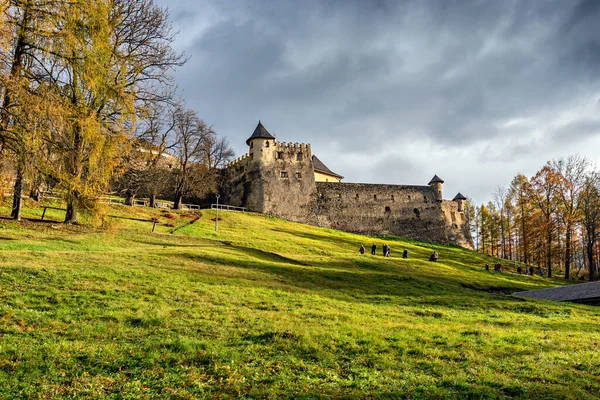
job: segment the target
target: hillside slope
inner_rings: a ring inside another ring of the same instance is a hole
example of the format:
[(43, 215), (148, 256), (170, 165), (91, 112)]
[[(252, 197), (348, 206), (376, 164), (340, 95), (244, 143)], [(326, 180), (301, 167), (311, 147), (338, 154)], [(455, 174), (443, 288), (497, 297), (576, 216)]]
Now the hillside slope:
[[(201, 218), (140, 208), (115, 207), (109, 214), (144, 219), (157, 217), (161, 223), (153, 235), (149, 222), (112, 219), (108, 227), (97, 229), (49, 223), (2, 223), (0, 244), (0, 397), (62, 398), (67, 397), (157, 398), (238, 397), (281, 398), (317, 398), (321, 397), (372, 398), (596, 398), (600, 390), (600, 357), (596, 347), (600, 308), (517, 299), (505, 293), (564, 284), (560, 281), (483, 271), (483, 265), (494, 260), (469, 251), (394, 238), (376, 239), (296, 224), (252, 214), (220, 213), (219, 232), (214, 231), (214, 212), (204, 211)], [(359, 244), (367, 246), (378, 243), (378, 256), (358, 255)], [(392, 247), (392, 258), (379, 256), (384, 241)], [(440, 263), (430, 263), (426, 259), (435, 248), (440, 255)], [(48, 210), (48, 217), (60, 218), (60, 211)], [(410, 251), (408, 261), (400, 258), (403, 249)], [(32, 210), (30, 216), (41, 215), (41, 210)]]

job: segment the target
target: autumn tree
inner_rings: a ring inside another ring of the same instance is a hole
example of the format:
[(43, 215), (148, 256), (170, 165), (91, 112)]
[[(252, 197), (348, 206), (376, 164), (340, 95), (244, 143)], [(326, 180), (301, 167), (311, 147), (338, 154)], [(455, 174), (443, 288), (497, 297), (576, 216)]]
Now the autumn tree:
[(16, 220), (20, 220), (21, 216), (23, 183), (25, 175), (28, 145), (27, 129), (23, 125), (24, 120), (32, 110), (25, 110), (26, 97), (29, 97), (29, 91), (31, 72), (31, 55), (28, 47), (33, 44), (36, 19), (36, 14), (39, 10), (33, 0), (26, 0), (18, 3), (8, 1), (0, 3), (2, 13), (0, 29), (1, 45), (6, 51), (0, 52), (1, 85), (0, 116), (0, 148), (3, 152), (10, 151), (14, 156), (16, 162), (15, 169), (16, 173), (13, 189), (13, 204), (11, 212), (11, 217)]
[(507, 229), (508, 231), (506, 215), (507, 200), (509, 196), (508, 191), (503, 187), (499, 186), (494, 192), (493, 197), (493, 202), (498, 214), (498, 220), (500, 235), (502, 252), (501, 253), (501, 257), (506, 258), (507, 254)]
[(555, 219), (559, 204), (559, 200), (557, 194), (560, 184), (561, 176), (550, 164), (546, 164), (531, 180), (532, 196), (532, 201), (542, 215), (541, 225), (538, 225), (545, 240), (545, 262), (548, 274), (548, 277), (552, 277), (552, 259), (553, 241), (557, 228)]
[(159, 101), (162, 93), (159, 86), (169, 83), (168, 70), (183, 63), (183, 58), (172, 50), (171, 45), (173, 39), (166, 12), (148, 0), (120, 0), (104, 1), (83, 0), (69, 4), (62, 12), (62, 40), (56, 43), (53, 53), (61, 67), (52, 78), (53, 84), (59, 88), (62, 100), (60, 104), (66, 111), (70, 124), (63, 129), (48, 132), (46, 141), (57, 156), (58, 165), (46, 166), (56, 177), (65, 194), (67, 205), (66, 222), (77, 223), (79, 208), (92, 206), (96, 198), (106, 190), (109, 179), (119, 172), (123, 157), (127, 154), (140, 111), (150, 102)]
[(590, 163), (588, 159), (578, 156), (570, 156), (570, 157), (553, 160), (552, 165), (560, 174), (559, 184), (557, 187), (557, 195), (560, 202), (559, 215), (565, 227), (565, 252), (564, 256), (565, 272), (565, 279), (570, 279), (571, 264), (573, 257), (573, 237), (575, 233), (577, 223), (580, 219), (580, 215), (581, 209), (578, 207), (579, 197), (586, 181), (586, 177), (590, 167)]
[(580, 218), (583, 229), (586, 253), (588, 263), (589, 277), (590, 282), (594, 280), (595, 272), (597, 267), (596, 262), (595, 251), (599, 233), (600, 233), (600, 192), (599, 188), (600, 180), (600, 176), (596, 171), (588, 174), (584, 182), (579, 198), (578, 207), (581, 213)]
[(486, 206), (482, 204), (479, 209), (479, 230), (478, 241), (480, 248), (480, 252), (487, 253), (491, 252), (491, 241), (490, 228), (493, 223), (492, 216)]
[(528, 178), (521, 174), (518, 174), (512, 181), (509, 190), (510, 195), (515, 205), (515, 223), (519, 232), (518, 236), (519, 240), (519, 246), (521, 249), (522, 260), (525, 264), (530, 262), (530, 244), (528, 238), (530, 231), (531, 217), (531, 206), (529, 202), (531, 187)]

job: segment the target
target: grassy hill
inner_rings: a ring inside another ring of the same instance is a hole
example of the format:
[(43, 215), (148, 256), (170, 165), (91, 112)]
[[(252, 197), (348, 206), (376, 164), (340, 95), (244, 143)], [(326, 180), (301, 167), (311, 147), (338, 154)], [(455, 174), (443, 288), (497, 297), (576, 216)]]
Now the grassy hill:
[[(214, 232), (214, 212), (204, 210), (201, 217), (141, 208), (113, 207), (109, 214), (142, 219), (157, 218), (161, 222), (153, 235), (151, 223), (113, 218), (105, 228), (66, 226), (62, 224), (0, 221), (0, 398), (298, 398), (563, 398), (594, 399), (600, 392), (598, 337), (600, 308), (517, 299), (506, 293), (564, 284), (560, 279), (519, 276), (510, 272), (499, 274), (482, 270), (492, 259), (466, 250), (392, 238), (371, 238), (286, 222), (260, 215), (221, 212), (220, 232)], [(378, 243), (378, 256), (358, 255), (359, 244), (367, 246)], [(383, 242), (392, 246), (392, 258), (380, 256)], [(426, 261), (433, 248), (441, 255), (438, 264)], [(61, 219), (64, 212), (49, 209), (45, 217)], [(26, 216), (41, 217), (41, 209), (33, 209)], [(408, 261), (400, 258), (403, 248), (410, 252)]]

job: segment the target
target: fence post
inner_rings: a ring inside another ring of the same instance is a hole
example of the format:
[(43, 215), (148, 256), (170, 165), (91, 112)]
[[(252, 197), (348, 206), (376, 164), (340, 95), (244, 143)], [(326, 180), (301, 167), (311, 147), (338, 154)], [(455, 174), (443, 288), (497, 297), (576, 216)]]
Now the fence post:
[(44, 219), (47, 207), (44, 207), (43, 213), (41, 218), (42, 222)]

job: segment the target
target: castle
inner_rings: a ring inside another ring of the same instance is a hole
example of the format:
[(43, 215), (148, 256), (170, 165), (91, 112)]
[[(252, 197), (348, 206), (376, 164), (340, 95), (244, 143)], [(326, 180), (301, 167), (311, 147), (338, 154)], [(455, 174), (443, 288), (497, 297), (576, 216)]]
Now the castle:
[(223, 183), (221, 190), (225, 204), (244, 207), (251, 211), (272, 215), (291, 221), (368, 235), (395, 235), (425, 241), (459, 245), (468, 248), (473, 247), (464, 212), (464, 196), (458, 193), (452, 201), (442, 199), (442, 190), (444, 181), (436, 175), (427, 186), (346, 183), (340, 182), (344, 177), (331, 171), (312, 152), (310, 144), (286, 143), (278, 142), (260, 122), (246, 142), (249, 147), (249, 152), (226, 166), (223, 170)]

